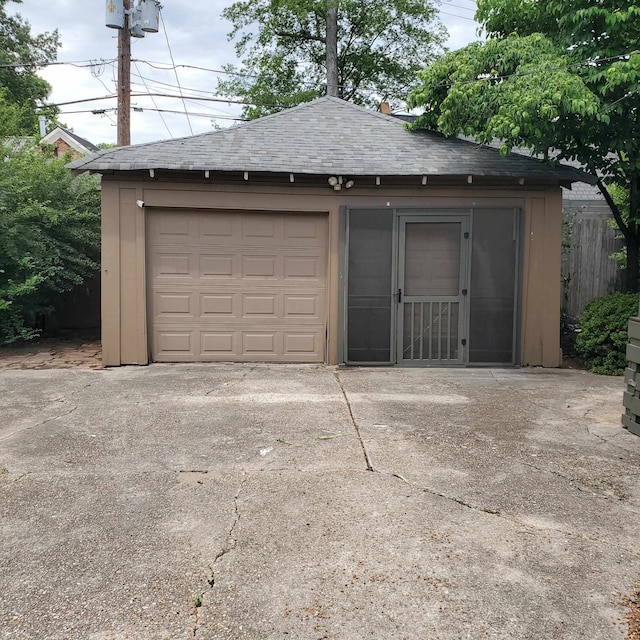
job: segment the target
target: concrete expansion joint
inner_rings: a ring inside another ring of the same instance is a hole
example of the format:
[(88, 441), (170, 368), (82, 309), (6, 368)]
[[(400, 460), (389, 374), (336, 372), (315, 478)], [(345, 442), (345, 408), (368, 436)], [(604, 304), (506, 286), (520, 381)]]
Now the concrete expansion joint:
[(374, 470), (362, 436), (358, 425), (355, 419), (350, 401), (343, 385), (338, 371), (334, 371), (334, 377), (343, 395), (349, 414), (351, 423), (356, 433), (363, 453), (367, 471), (373, 472)]
[(48, 423), (59, 419), (64, 418), (70, 415), (78, 409), (78, 405), (73, 405), (67, 412), (50, 417), (38, 423), (21, 428), (14, 431), (1, 437), (0, 436), (0, 441), (6, 440), (21, 432), (37, 428), (43, 426)]

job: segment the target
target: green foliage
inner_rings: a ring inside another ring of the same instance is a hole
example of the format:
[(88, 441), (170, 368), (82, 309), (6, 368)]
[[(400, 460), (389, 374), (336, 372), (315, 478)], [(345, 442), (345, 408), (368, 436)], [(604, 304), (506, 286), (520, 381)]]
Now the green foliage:
[(595, 299), (588, 304), (581, 317), (580, 326), (582, 330), (576, 340), (576, 350), (585, 360), (590, 369), (596, 373), (607, 375), (621, 375), (626, 365), (626, 347), (628, 340), (627, 326), (630, 318), (638, 315), (639, 295), (634, 293), (619, 293)]
[[(45, 63), (55, 60), (60, 43), (58, 32), (32, 35), (29, 23), (19, 15), (9, 15), (6, 8), (9, 3), (20, 4), (23, 0), (0, 0), (0, 65), (14, 65), (20, 63), (26, 65), (0, 68), (0, 136), (13, 135), (36, 135), (38, 131), (38, 114), (35, 107), (41, 107), (50, 92), (51, 86), (35, 72)], [(55, 120), (57, 109), (50, 108), (39, 111), (51, 121)], [(9, 114), (12, 125), (11, 130), (7, 131), (7, 114)]]
[[(230, 39), (237, 38), (236, 51), (244, 66), (241, 71), (229, 65), (226, 70), (237, 75), (218, 83), (218, 94), (239, 97), (253, 105), (244, 109), (243, 117), (256, 118), (324, 95), (326, 88), (326, 54), (327, 0), (239, 0), (224, 10), (223, 16), (233, 24)], [(377, 105), (381, 98), (402, 98), (417, 84), (416, 73), (431, 60), (444, 42), (444, 30), (437, 20), (437, 13), (431, 2), (423, 0), (336, 0), (330, 4), (338, 6), (338, 70), (339, 96), (358, 104)]]
[[(607, 189), (618, 208), (622, 219), (626, 225), (630, 225), (629, 210), (629, 191), (623, 187), (614, 182), (607, 185)], [(627, 263), (627, 248), (622, 246), (622, 250), (611, 253), (609, 257), (616, 262), (620, 269), (626, 269)], [(614, 218), (607, 221), (610, 227), (620, 232), (620, 228)], [(618, 234), (615, 239), (620, 239), (624, 237)]]
[[(408, 104), (425, 110), (414, 126), (438, 129), (448, 135), (467, 134), (484, 143), (496, 138), (503, 141), (503, 153), (514, 147), (525, 147), (554, 160), (577, 160), (588, 170), (602, 178), (602, 190), (614, 184), (627, 193), (628, 219), (623, 220), (623, 209), (611, 200), (614, 215), (629, 247), (629, 255), (637, 256), (640, 245), (640, 13), (640, 5), (628, 1), (594, 0), (478, 0), (477, 16), (490, 38), (484, 43), (475, 43), (445, 56), (420, 74), (421, 85), (410, 96)], [(629, 286), (637, 288), (638, 264), (633, 263), (629, 271)]]
[(37, 148), (27, 146), (19, 150), (8, 148), (1, 149), (6, 161), (0, 163), (0, 345), (35, 337), (39, 319), (51, 312), (54, 299), (58, 294), (71, 289), (99, 270), (100, 219), (100, 195), (97, 180), (87, 175), (74, 179), (64, 165), (68, 158), (56, 159)]

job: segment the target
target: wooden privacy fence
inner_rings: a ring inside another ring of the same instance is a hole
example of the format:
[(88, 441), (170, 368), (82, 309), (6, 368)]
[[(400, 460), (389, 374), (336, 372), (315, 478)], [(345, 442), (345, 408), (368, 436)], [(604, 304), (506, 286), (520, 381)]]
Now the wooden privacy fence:
[(621, 290), (622, 278), (622, 271), (617, 263), (609, 257), (613, 253), (621, 250), (625, 244), (616, 237), (620, 234), (607, 223), (612, 216), (605, 204), (602, 208), (587, 210), (581, 208), (565, 210), (564, 215), (565, 234), (563, 239), (562, 268), (563, 289), (562, 310), (570, 319), (577, 320), (588, 302), (595, 298), (613, 293)]

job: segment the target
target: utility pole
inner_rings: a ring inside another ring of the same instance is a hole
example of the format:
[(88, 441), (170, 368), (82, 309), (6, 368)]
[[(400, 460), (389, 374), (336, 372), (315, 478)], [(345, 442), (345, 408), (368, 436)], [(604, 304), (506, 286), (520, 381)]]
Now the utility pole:
[(124, 0), (124, 28), (119, 30), (118, 35), (118, 80), (117, 91), (117, 146), (127, 146), (131, 144), (130, 129), (131, 120), (130, 109), (131, 96), (130, 79), (131, 55), (131, 38), (129, 29), (130, 19), (130, 0)]
[(117, 94), (117, 146), (127, 146), (131, 144), (130, 128), (131, 120), (131, 75), (130, 71), (131, 63), (131, 37), (142, 38), (147, 33), (155, 33), (159, 31), (161, 5), (159, 0), (139, 0), (136, 7), (132, 9), (132, 4), (136, 0), (106, 0), (106, 26), (118, 30), (118, 71)]
[(328, 0), (327, 8), (326, 29), (326, 56), (327, 78), (327, 96), (339, 97), (338, 61), (337, 48), (338, 12), (336, 0)]

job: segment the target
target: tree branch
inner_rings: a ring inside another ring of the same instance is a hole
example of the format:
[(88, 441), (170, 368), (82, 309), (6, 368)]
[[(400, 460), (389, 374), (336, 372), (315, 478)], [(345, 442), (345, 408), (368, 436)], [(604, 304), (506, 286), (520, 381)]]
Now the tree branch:
[(611, 210), (616, 223), (626, 238), (630, 232), (630, 228), (623, 220), (619, 207), (614, 201), (604, 183), (601, 179), (599, 179), (597, 185)]
[(309, 31), (291, 32), (281, 31), (274, 31), (275, 35), (278, 37), (291, 39), (293, 41), (316, 41), (325, 44), (327, 39), (313, 34)]

